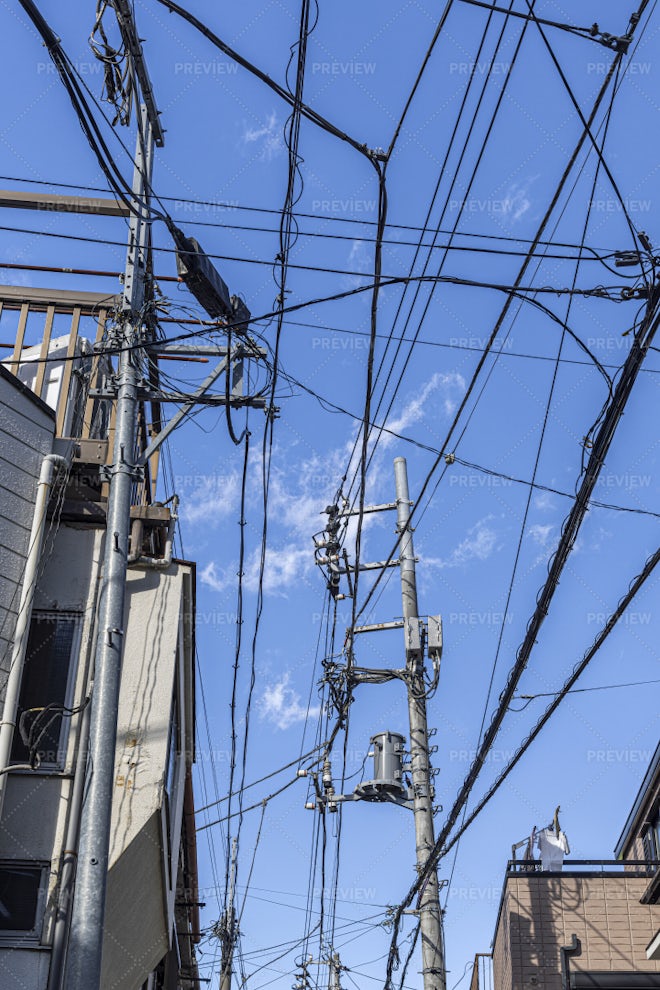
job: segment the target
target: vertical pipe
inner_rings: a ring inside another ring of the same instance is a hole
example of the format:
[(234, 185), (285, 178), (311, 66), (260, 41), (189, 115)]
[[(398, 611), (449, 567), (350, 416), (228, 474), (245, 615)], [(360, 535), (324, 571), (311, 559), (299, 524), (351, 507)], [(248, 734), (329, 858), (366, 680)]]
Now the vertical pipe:
[[(417, 657), (407, 655), (406, 660), (410, 737), (411, 767), (416, 844), (417, 871), (422, 873), (434, 844), (434, 828), (431, 787), (423, 654)], [(433, 868), (419, 898), (418, 905), (422, 943), (423, 977), (424, 990), (445, 990), (446, 984), (442, 922), (440, 909), (437, 871)], [(409, 522), (410, 506), (406, 459), (398, 456), (394, 461), (397, 513), (397, 530), (400, 535), (400, 563), (403, 617), (405, 622), (418, 619), (418, 610), (415, 565), (412, 532)]]
[[(123, 640), (123, 622), (133, 469), (130, 459), (133, 452), (137, 404), (137, 375), (132, 352), (123, 350), (120, 360), (114, 456), (108, 505), (94, 682), (91, 702), (88, 787), (82, 812), (78, 866), (67, 963), (67, 990), (98, 990), (100, 984), (110, 833), (120, 675)], [(126, 343), (132, 340), (131, 325), (125, 321), (123, 338)]]
[[(0, 769), (4, 770), (9, 765), (16, 721), (19, 698), (29, 634), (35, 590), (43, 540), (49, 496), (56, 469), (69, 467), (67, 459), (58, 455), (50, 454), (45, 457), (41, 466), (24, 574), (17, 620), (13, 640), (13, 646), (0, 727)], [(5, 772), (0, 777), (0, 816), (1, 820), (8, 776)]]
[(149, 204), (153, 140), (144, 105), (139, 122), (132, 191), (133, 195), (121, 315), (117, 335), (120, 351), (118, 372), (115, 429), (108, 501), (103, 567), (90, 720), (87, 787), (81, 817), (77, 873), (66, 966), (66, 990), (99, 990), (100, 986), (111, 823), (116, 741), (123, 639), (123, 626), (132, 490), (136, 478), (135, 453), (141, 354), (138, 346), (143, 342), (142, 315), (150, 217)]
[(86, 760), (89, 735), (90, 713), (90, 706), (88, 702), (82, 714), (77, 744), (76, 763), (70, 801), (69, 815), (64, 848), (62, 852), (59, 885), (53, 935), (47, 990), (62, 990), (67, 940), (69, 929), (78, 855), (78, 843), (80, 827), (80, 816), (83, 798), (86, 769)]

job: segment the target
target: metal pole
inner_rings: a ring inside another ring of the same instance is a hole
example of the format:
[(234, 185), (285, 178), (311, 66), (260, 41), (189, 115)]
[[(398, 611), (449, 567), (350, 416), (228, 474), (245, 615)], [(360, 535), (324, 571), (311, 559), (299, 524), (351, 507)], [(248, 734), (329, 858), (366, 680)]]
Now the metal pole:
[[(430, 780), (429, 752), (424, 673), (423, 649), (416, 647), (419, 634), (417, 593), (412, 531), (409, 525), (410, 507), (406, 459), (398, 456), (394, 461), (397, 513), (397, 533), (402, 534), (400, 544), (400, 563), (404, 629), (406, 636), (406, 661), (410, 734), (411, 765), (416, 843), (417, 870), (422, 872), (434, 843), (433, 801)], [(439, 900), (437, 871), (433, 868), (420, 896), (419, 911), (422, 942), (423, 980), (424, 990), (445, 990), (446, 984), (442, 922)]]
[(341, 967), (340, 957), (338, 953), (332, 952), (329, 963), (330, 967), (330, 978), (329, 982), (330, 990), (342, 990), (340, 981)]
[(101, 965), (107, 880), (123, 634), (124, 606), (132, 492), (136, 476), (134, 464), (137, 416), (140, 350), (129, 349), (142, 342), (141, 313), (143, 305), (149, 220), (148, 209), (153, 143), (147, 116), (143, 106), (138, 133), (133, 189), (133, 205), (137, 213), (131, 216), (122, 308), (116, 341), (121, 348), (118, 365), (116, 421), (108, 505), (94, 678), (91, 703), (87, 791), (81, 817), (79, 857), (66, 968), (66, 990), (100, 990)]
[(231, 990), (233, 967), (233, 955), (236, 936), (236, 916), (234, 907), (237, 849), (237, 839), (233, 837), (231, 855), (231, 870), (227, 909), (224, 918), (224, 924), (222, 933), (220, 990)]

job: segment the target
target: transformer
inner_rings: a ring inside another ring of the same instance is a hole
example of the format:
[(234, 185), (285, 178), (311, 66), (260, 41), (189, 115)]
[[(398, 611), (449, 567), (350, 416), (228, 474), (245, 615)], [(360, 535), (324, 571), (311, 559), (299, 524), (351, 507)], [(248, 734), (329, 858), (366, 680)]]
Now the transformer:
[(374, 769), (374, 778), (357, 786), (355, 792), (359, 799), (371, 801), (393, 801), (398, 802), (409, 798), (408, 789), (403, 782), (403, 758), (405, 751), (405, 737), (395, 732), (385, 731), (372, 736), (370, 742), (373, 747)]

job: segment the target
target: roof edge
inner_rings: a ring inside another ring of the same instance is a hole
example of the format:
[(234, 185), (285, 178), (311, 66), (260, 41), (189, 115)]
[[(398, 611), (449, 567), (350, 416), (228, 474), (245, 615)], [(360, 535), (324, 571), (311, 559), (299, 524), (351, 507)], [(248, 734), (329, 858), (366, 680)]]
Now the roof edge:
[(632, 834), (638, 825), (648, 792), (651, 788), (656, 777), (660, 772), (660, 742), (653, 755), (634, 802), (614, 850), (615, 858), (621, 859), (624, 851), (632, 838)]

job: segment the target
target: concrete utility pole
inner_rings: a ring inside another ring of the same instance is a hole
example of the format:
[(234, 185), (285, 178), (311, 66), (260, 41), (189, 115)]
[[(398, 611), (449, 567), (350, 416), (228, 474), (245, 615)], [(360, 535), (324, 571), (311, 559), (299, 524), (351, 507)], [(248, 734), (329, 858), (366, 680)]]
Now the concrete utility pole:
[[(416, 844), (417, 868), (420, 873), (425, 866), (434, 843), (433, 798), (431, 782), (426, 704), (426, 686), (424, 676), (424, 653), (418, 613), (415, 561), (411, 528), (409, 524), (410, 508), (406, 459), (401, 456), (394, 460), (397, 514), (397, 531), (401, 536), (399, 556), (406, 651), (406, 681), (408, 692), (411, 767)], [(419, 906), (424, 990), (445, 990), (446, 982), (442, 921), (440, 907), (437, 871), (433, 868), (423, 889)]]
[(109, 469), (110, 483), (92, 698), (88, 759), (89, 763), (88, 789), (81, 817), (79, 856), (66, 968), (66, 990), (96, 990), (100, 987), (102, 950), (107, 880), (121, 664), (123, 644), (123, 628), (132, 489), (139, 473), (134, 463), (137, 425), (138, 387), (144, 339), (142, 317), (149, 223), (149, 195), (153, 154), (153, 136), (146, 109), (142, 106), (132, 190), (132, 204), (135, 212), (131, 215), (122, 307), (113, 345), (121, 349), (118, 360), (116, 418), (112, 465)]
[(231, 990), (233, 967), (233, 955), (237, 932), (236, 914), (234, 906), (237, 849), (237, 840), (235, 837), (232, 841), (230, 885), (228, 893), (227, 908), (225, 914), (217, 926), (217, 933), (221, 940), (221, 970), (219, 990)]
[(341, 963), (339, 954), (332, 951), (329, 961), (330, 974), (329, 979), (329, 990), (342, 990), (341, 985)]

